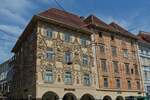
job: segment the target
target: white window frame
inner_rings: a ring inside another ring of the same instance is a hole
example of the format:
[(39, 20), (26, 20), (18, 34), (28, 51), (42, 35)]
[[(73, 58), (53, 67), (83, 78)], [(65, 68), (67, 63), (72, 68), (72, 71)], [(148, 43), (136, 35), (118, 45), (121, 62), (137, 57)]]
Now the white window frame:
[(85, 73), (83, 77), (83, 81), (85, 86), (90, 86), (91, 84), (91, 79), (90, 74)]
[(44, 74), (44, 81), (50, 83), (54, 82), (53, 81), (53, 72), (54, 71), (50, 70), (47, 69)]
[(67, 84), (72, 84), (72, 75), (71, 71), (66, 71), (64, 75), (64, 83)]
[(54, 53), (53, 48), (47, 48), (46, 54), (46, 58), (51, 61), (52, 60), (54, 60)]

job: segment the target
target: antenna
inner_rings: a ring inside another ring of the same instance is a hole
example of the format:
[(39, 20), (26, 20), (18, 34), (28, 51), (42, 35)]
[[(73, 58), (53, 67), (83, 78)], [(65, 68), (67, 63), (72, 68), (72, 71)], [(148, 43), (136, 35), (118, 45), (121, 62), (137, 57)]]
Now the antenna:
[(60, 8), (65, 11), (65, 10), (57, 0), (54, 0), (54, 1), (58, 6)]

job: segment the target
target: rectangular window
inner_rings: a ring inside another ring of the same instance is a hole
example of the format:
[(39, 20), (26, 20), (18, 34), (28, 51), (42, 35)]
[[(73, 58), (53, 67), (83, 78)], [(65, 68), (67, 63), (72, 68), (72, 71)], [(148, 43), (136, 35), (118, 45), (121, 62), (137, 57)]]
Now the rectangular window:
[(72, 63), (72, 56), (71, 52), (65, 52), (65, 62), (68, 63)]
[(128, 51), (129, 50), (125, 49), (123, 51), (123, 57), (128, 58)]
[(84, 85), (89, 86), (90, 84), (90, 75), (88, 74), (84, 74)]
[(67, 71), (66, 73), (65, 71), (65, 79), (64, 80), (65, 84), (71, 84), (72, 82), (72, 76), (71, 72)]
[(111, 35), (111, 39), (113, 42), (114, 38), (114, 35)]
[(137, 83), (137, 88), (139, 91), (141, 87), (140, 86), (140, 82), (139, 81), (135, 82)]
[(80, 38), (81, 44), (82, 46), (86, 47), (87, 43), (86, 44), (86, 39), (82, 38), (81, 40)]
[(103, 37), (102, 32), (99, 32), (99, 37), (102, 38)]
[(116, 88), (120, 88), (120, 79), (116, 79)]
[(104, 88), (108, 88), (108, 78), (104, 78)]
[(129, 80), (127, 81), (128, 85), (128, 89), (131, 89), (131, 81)]
[(139, 75), (138, 66), (136, 65), (134, 65), (135, 70), (135, 74), (138, 75)]
[(100, 50), (101, 53), (105, 53), (105, 45), (104, 44), (100, 44), (99, 46)]
[(51, 30), (47, 30), (47, 36), (50, 40), (51, 39), (53, 35), (51, 34), (53, 34)]
[(50, 60), (54, 60), (54, 53), (52, 48), (47, 48), (46, 55), (47, 59)]
[(83, 65), (88, 65), (89, 60), (88, 62), (88, 56), (87, 55), (83, 55), (82, 61)]
[(53, 75), (52, 70), (47, 70), (45, 71), (44, 80), (47, 82), (52, 82), (53, 80)]
[(150, 86), (147, 86), (147, 91), (150, 92)]
[(148, 73), (149, 72), (145, 71), (144, 72), (145, 81), (148, 81)]
[(64, 41), (66, 42), (70, 42), (71, 40), (71, 36), (70, 35), (66, 33), (65, 35), (64, 33)]
[(108, 68), (107, 70), (106, 60), (101, 60), (101, 64), (102, 70), (103, 72), (107, 72)]
[(111, 47), (112, 51), (112, 56), (117, 56), (117, 51), (116, 47), (113, 46)]
[(130, 74), (129, 64), (125, 64), (125, 66), (126, 74)]
[(118, 64), (118, 62), (117, 61), (113, 61), (114, 72), (117, 73), (119, 73)]

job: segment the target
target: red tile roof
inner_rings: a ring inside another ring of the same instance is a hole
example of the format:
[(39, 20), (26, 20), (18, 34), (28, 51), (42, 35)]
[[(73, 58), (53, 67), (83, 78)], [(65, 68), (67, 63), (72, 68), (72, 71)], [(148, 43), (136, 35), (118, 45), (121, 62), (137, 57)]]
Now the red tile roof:
[(87, 25), (91, 25), (89, 24), (95, 25), (102, 28), (109, 30), (112, 30), (110, 31), (114, 30), (112, 26), (111, 28), (111, 26), (107, 24), (103, 21), (94, 15), (91, 15), (87, 17), (84, 21)]
[(61, 10), (54, 8), (50, 8), (52, 9), (49, 9), (39, 14), (38, 15), (51, 19), (62, 23), (65, 24), (70, 25), (74, 27), (78, 27), (88, 30), (87, 27), (84, 26), (86, 26), (85, 23), (84, 23), (82, 18), (79, 18), (81, 17), (74, 14)]
[(116, 30), (117, 31), (121, 34), (125, 36), (127, 36), (137, 39), (137, 37), (122, 27), (114, 22), (110, 23), (109, 25), (115, 28)]
[(83, 32), (90, 33), (90, 34), (93, 32), (88, 29), (88, 25), (92, 24), (93, 25), (99, 28), (115, 32), (118, 32), (114, 30), (117, 29), (122, 35), (131, 36), (129, 37), (134, 37), (134, 35), (133, 35), (118, 25), (113, 23), (112, 23), (109, 25), (104, 22), (95, 16), (93, 15), (91, 15), (85, 19), (81, 18), (81, 17), (71, 13), (61, 10), (54, 8), (50, 8), (52, 9), (49, 9), (41, 13), (40, 13), (32, 18), (31, 22), (30, 22), (22, 34), (17, 41), (17, 42), (14, 47), (12, 51), (14, 52), (16, 49), (16, 48), (20, 47), (21, 43), (33, 32), (30, 31), (33, 31), (33, 26), (36, 24), (37, 20), (43, 20), (48, 22), (52, 22), (56, 24), (57, 22), (57, 24), (61, 24), (63, 26), (69, 27), (70, 29), (74, 29), (79, 31), (79, 30)]
[(140, 32), (138, 35), (139, 40), (143, 41), (144, 42), (150, 43), (150, 33), (146, 32)]

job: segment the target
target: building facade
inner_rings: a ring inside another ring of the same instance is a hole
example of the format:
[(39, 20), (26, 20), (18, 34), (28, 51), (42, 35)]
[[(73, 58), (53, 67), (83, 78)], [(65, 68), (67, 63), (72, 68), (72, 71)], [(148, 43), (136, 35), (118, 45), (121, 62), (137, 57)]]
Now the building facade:
[(142, 75), (144, 84), (144, 88), (146, 95), (150, 96), (150, 33), (144, 32), (140, 32), (138, 36), (139, 38), (139, 44), (138, 42), (139, 46), (139, 58), (140, 56), (139, 60), (140, 58), (141, 67)]
[(10, 59), (4, 62), (5, 63), (0, 64), (0, 91), (2, 96), (8, 97), (10, 92), (10, 89), (12, 77), (13, 72), (12, 74), (12, 65), (11, 67), (10, 63), (12, 59)]
[[(93, 15), (86, 18), (80, 17), (76, 15), (60, 10), (53, 8), (34, 16), (30, 22), (12, 50), (15, 54), (14, 73), (12, 92), (11, 97), (17, 99), (26, 98), (33, 98), (47, 100), (47, 99), (54, 100), (102, 100), (124, 100), (128, 96), (142, 96), (142, 87), (138, 61), (136, 53), (137, 53), (137, 49), (136, 40), (134, 36), (123, 37), (125, 36), (120, 34), (121, 33), (117, 31), (110, 25), (108, 25), (98, 19), (95, 20), (100, 23), (93, 24)], [(110, 55), (116, 55), (111, 53), (111, 49), (115, 53), (115, 47), (117, 48), (117, 57), (113, 57)], [(115, 38), (111, 37), (110, 32), (119, 34), (120, 35), (115, 35)], [(128, 58), (128, 53), (134, 53), (134, 57)], [(116, 67), (115, 71), (118, 74), (115, 74), (111, 62)], [(130, 40), (134, 41), (134, 46), (130, 46)], [(101, 35), (104, 35), (104, 39), (100, 39)], [(124, 65), (128, 66), (126, 72)], [(123, 46), (119, 43), (124, 43), (125, 46)], [(100, 53), (100, 51), (104, 51), (106, 53)], [(114, 39), (114, 42), (108, 40)], [(107, 49), (103, 48), (105, 44)], [(122, 57), (123, 55), (127, 58)], [(105, 27), (107, 25), (108, 29)], [(101, 46), (101, 41), (103, 43)], [(118, 70), (116, 66), (118, 66)]]

